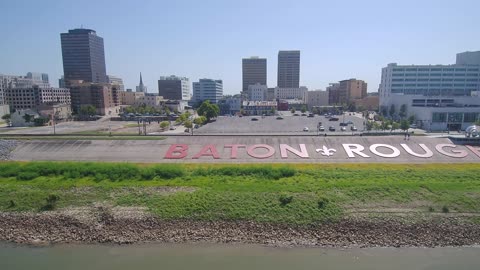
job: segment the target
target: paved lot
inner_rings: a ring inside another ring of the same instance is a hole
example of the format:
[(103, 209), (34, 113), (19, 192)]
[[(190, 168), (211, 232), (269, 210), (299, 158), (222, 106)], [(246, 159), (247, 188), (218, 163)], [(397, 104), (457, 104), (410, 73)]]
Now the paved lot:
[[(340, 122), (344, 122), (352, 121), (358, 130), (356, 134), (364, 130), (364, 121), (360, 115), (352, 115), (346, 114), (342, 116), (334, 116), (340, 119), (337, 121), (331, 121), (323, 116), (314, 115), (314, 117), (300, 116), (293, 116), (288, 112), (281, 112), (283, 119), (278, 121), (276, 116), (272, 116), (224, 117), (220, 117), (214, 122), (206, 125), (194, 131), (198, 134), (248, 134), (289, 134), (318, 135), (317, 126), (320, 121), (326, 130), (320, 134), (353, 134), (350, 129), (351, 125), (346, 126), (346, 131), (340, 131)], [(332, 132), (327, 129), (331, 126), (335, 127), (336, 132)], [(306, 126), (309, 130), (308, 132), (302, 131)], [(258, 121), (252, 121), (252, 117), (258, 119)]]

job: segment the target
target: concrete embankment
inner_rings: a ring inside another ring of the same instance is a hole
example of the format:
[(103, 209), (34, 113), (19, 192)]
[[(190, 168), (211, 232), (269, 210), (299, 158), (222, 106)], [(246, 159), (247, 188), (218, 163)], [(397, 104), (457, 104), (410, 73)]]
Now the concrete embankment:
[(464, 162), (480, 162), (480, 146), (456, 145), (446, 138), (429, 138), (418, 136), (407, 138), (401, 136), (361, 137), (271, 136), (180, 136), (157, 140), (45, 140), (18, 141), (18, 146), (11, 152), (11, 159), (20, 161), (41, 160), (114, 161), (147, 163), (172, 162), (186, 162), (245, 163), (260, 162), (267, 163), (276, 162), (287, 163), (291, 162), (296, 163), (351, 163), (441, 163)]

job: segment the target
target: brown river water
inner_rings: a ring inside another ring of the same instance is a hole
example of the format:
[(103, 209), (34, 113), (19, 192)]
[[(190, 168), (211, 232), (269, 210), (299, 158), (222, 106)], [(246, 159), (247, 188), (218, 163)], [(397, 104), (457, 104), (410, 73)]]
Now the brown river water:
[(85, 270), (108, 269), (122, 270), (165, 269), (193, 269), (197, 270), (236, 269), (288, 270), (311, 269), (451, 269), (457, 270), (466, 269), (480, 269), (480, 247), (442, 248), (350, 248), (346, 249), (332, 248), (277, 248), (247, 245), (180, 244), (152, 244), (119, 246), (103, 245), (59, 245), (48, 247), (34, 247), (5, 244), (1, 244), (0, 249), (0, 270), (21, 269), (80, 269)]

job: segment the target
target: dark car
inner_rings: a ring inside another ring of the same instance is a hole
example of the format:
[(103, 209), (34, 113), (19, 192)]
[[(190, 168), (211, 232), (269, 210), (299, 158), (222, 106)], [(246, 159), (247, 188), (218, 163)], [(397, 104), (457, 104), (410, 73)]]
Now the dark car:
[(277, 120), (282, 120), (284, 118), (281, 116), (276, 117)]
[(301, 116), (307, 116), (307, 114), (303, 113), (302, 112)]
[(335, 127), (334, 126), (330, 126), (329, 129), (329, 131), (335, 131)]
[(258, 121), (258, 118), (252, 118), (251, 121)]
[(339, 119), (340, 118), (333, 117), (328, 120), (330, 121), (338, 121)]
[(308, 117), (314, 117), (314, 115), (315, 114), (312, 113), (308, 114)]
[(340, 123), (339, 125), (342, 127), (349, 125), (346, 123)]

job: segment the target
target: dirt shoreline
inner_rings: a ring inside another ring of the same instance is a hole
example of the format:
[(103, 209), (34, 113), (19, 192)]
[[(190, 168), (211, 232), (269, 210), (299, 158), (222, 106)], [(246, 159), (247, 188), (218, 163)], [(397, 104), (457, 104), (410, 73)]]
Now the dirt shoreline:
[(24, 244), (41, 245), (68, 243), (80, 243), (89, 244), (102, 243), (125, 244), (158, 242), (169, 243), (193, 243), (197, 242), (218, 243), (260, 244), (270, 246), (287, 247), (291, 246), (322, 247), (419, 247), (464, 246), (478, 245), (480, 241), (480, 224), (468, 222), (461, 218), (449, 217), (435, 218), (427, 221), (411, 222), (394, 218), (349, 218), (337, 222), (313, 226), (301, 226), (269, 224), (241, 221), (190, 221), (186, 220), (166, 221), (150, 216), (118, 218), (108, 213), (99, 214), (94, 220), (86, 220), (68, 215), (53, 213), (0, 213), (0, 241)]

